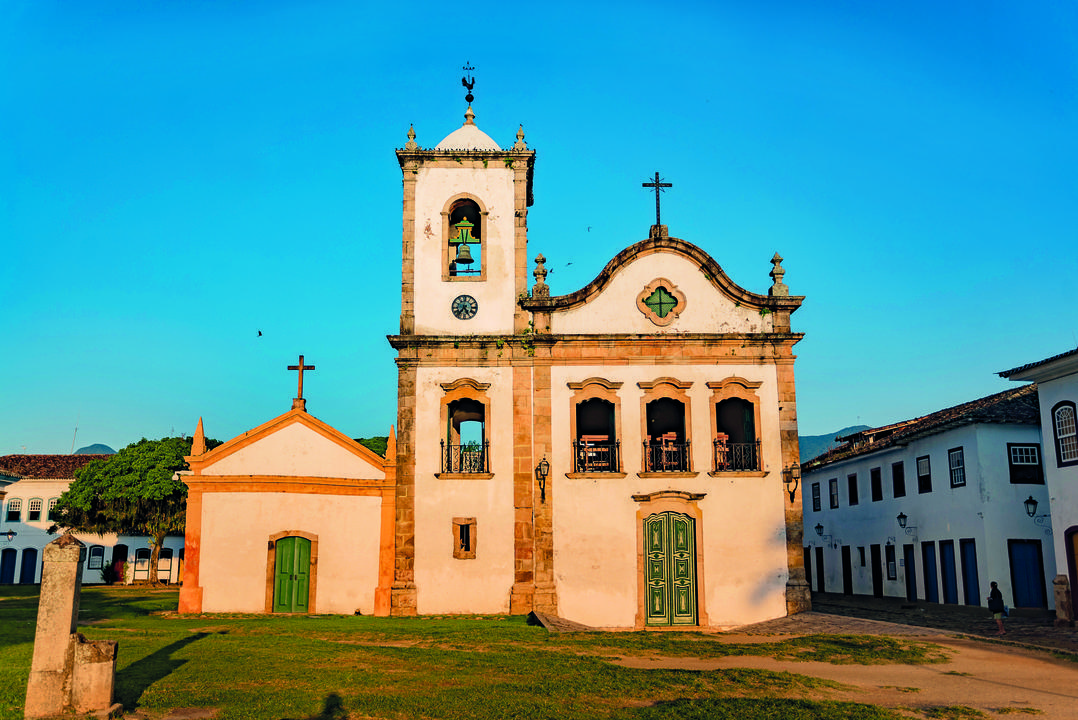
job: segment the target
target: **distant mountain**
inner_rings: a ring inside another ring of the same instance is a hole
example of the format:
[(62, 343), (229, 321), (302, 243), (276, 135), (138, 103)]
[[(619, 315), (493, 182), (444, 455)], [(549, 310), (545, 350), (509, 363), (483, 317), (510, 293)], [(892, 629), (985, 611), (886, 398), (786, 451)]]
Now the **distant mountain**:
[(77, 455), (98, 454), (116, 454), (115, 450), (108, 446), (100, 443), (95, 443), (95, 444), (78, 449), (73, 454)]
[(866, 425), (857, 425), (844, 428), (831, 433), (813, 436), (799, 436), (800, 461), (803, 462), (812, 459), (838, 445), (834, 440), (837, 437), (849, 435), (870, 428)]

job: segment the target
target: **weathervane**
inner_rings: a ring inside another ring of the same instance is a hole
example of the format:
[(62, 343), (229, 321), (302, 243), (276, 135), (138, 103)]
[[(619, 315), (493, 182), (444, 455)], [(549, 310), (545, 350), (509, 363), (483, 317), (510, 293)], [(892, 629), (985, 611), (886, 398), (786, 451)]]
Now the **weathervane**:
[(467, 103), (470, 105), (474, 99), (472, 92), (475, 82), (474, 76), (470, 74), (475, 68), (471, 66), (469, 62), (466, 62), (466, 64), (463, 68), (466, 74), (462, 78), (462, 84), (468, 91), (468, 92), (465, 98)]

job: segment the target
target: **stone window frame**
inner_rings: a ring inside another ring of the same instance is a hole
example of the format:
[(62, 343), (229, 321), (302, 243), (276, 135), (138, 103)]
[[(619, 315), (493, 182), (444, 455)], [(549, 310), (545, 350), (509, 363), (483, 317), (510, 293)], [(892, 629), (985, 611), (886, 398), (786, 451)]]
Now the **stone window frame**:
[(693, 466), (692, 457), (693, 448), (692, 441), (692, 425), (691, 400), (687, 391), (692, 385), (694, 381), (681, 381), (665, 375), (652, 381), (641, 381), (636, 384), (643, 392), (640, 399), (640, 423), (641, 431), (639, 437), (641, 441), (649, 435), (647, 427), (647, 404), (656, 400), (665, 398), (678, 401), (683, 405), (685, 442), (688, 448), (688, 470), (680, 472), (652, 472), (644, 471), (646, 458), (641, 455), (639, 477), (643, 478), (696, 477), (699, 473), (692, 470)]
[[(649, 493), (633, 495), (632, 499), (639, 504), (636, 515), (637, 589), (637, 612), (634, 629), (642, 630), (646, 627), (647, 609), (647, 582), (644, 529), (645, 520), (652, 515), (670, 511), (686, 515), (693, 519), (694, 525), (697, 621), (697, 627), (710, 627), (706, 604), (705, 565), (705, 545), (703, 537), (703, 513), (698, 504), (707, 494), (673, 490), (666, 490)], [(680, 629), (695, 627), (694, 626), (671, 626)]]
[[(603, 400), (614, 404), (615, 433), (614, 442), (622, 441), (623, 437), (620, 396), (618, 392), (624, 383), (593, 376), (579, 382), (568, 382), (567, 387), (574, 392), (569, 399), (569, 448), (578, 440), (576, 410), (579, 404), (592, 399)], [(572, 472), (566, 473), (567, 478), (581, 478), (596, 477), (600, 478), (625, 477), (627, 473), (623, 472), (625, 443), (621, 442), (617, 468), (615, 471), (582, 473)]]
[(761, 422), (761, 400), (757, 392), (764, 384), (759, 381), (751, 381), (739, 376), (732, 376), (720, 381), (711, 381), (705, 384), (712, 392), (709, 402), (711, 436), (714, 441), (719, 431), (717, 415), (717, 409), (720, 402), (730, 399), (741, 399), (753, 405), (756, 439), (759, 443), (759, 471), (718, 470), (714, 468), (708, 474), (712, 476), (728, 476), (733, 475), (751, 477), (764, 477), (769, 473), (764, 462), (764, 446)]
[[(441, 265), (442, 281), (447, 282), (484, 282), (487, 278), (487, 270), (489, 263), (487, 252), (490, 247), (488, 233), (488, 209), (479, 197), (472, 193), (466, 192), (461, 192), (450, 197), (444, 204), (440, 214), (441, 222)], [(462, 200), (468, 200), (474, 202), (479, 207), (480, 217), (480, 226), (479, 241), (482, 246), (480, 258), (480, 272), (474, 275), (454, 276), (449, 275), (449, 242), (452, 231), (449, 223), (451, 210), (455, 204)]]
[[(472, 378), (460, 378), (453, 381), (439, 384), (444, 394), (440, 400), (438, 440), (449, 441), (453, 438), (441, 436), (449, 427), (449, 405), (456, 400), (468, 399), (480, 403), (484, 411), (483, 429), (487, 468), (493, 468), (492, 458), (493, 446), (491, 435), (493, 421), (489, 391), (491, 384), (480, 382)], [(440, 472), (445, 458), (439, 457), (439, 463), (434, 474), (436, 478), (453, 480), (490, 479), (494, 476), (493, 472), (481, 473), (452, 473)]]
[(268, 536), (267, 541), (266, 589), (264, 610), (265, 614), (273, 614), (273, 605), (276, 563), (276, 542), (287, 537), (301, 537), (310, 541), (310, 570), (308, 592), (308, 609), (305, 614), (317, 614), (317, 567), (319, 539), (317, 534), (299, 530), (285, 530)]
[[(458, 559), (475, 559), (477, 546), (477, 521), (475, 517), (453, 517), (452, 524), (453, 535), (452, 539), (453, 545), (453, 558)], [(464, 527), (468, 529), (468, 546), (466, 549), (462, 543)]]
[[(685, 309), (687, 305), (686, 295), (678, 289), (671, 281), (665, 278), (659, 277), (647, 284), (636, 299), (637, 308), (655, 325), (662, 327), (672, 324)], [(665, 288), (678, 302), (665, 317), (659, 317), (645, 302), (660, 286)]]

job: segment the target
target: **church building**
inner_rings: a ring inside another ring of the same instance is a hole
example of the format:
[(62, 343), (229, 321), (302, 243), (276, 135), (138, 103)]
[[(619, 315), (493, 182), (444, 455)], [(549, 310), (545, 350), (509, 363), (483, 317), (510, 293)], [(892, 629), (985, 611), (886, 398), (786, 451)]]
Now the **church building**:
[(183, 611), (371, 612), (381, 615), (542, 612), (599, 628), (731, 627), (809, 609), (803, 562), (793, 347), (803, 336), (791, 330), (791, 315), (804, 299), (789, 294), (779, 256), (771, 258), (770, 289), (759, 295), (734, 283), (707, 251), (669, 234), (658, 215), (646, 237), (615, 255), (589, 285), (567, 295), (550, 295), (544, 257), (528, 245), (535, 155), (519, 129), (515, 143), (504, 150), (476, 125), (470, 95), (463, 125), (433, 147), (420, 147), (413, 128), (397, 156), (403, 176), (401, 331), (388, 339), (398, 356), (398, 420), (384, 459), (307, 414), (301, 398), (288, 413), (207, 453), (192, 450)]

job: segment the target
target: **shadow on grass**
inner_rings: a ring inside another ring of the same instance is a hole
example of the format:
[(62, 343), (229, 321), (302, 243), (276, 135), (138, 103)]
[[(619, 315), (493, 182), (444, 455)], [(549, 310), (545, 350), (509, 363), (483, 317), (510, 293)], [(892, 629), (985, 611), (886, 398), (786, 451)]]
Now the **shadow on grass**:
[(845, 720), (901, 720), (904, 716), (885, 708), (849, 702), (820, 701), (770, 698), (724, 698), (720, 699), (682, 699), (670, 701), (663, 701), (647, 707), (629, 710), (615, 716), (621, 720)]
[(172, 643), (133, 663), (118, 672), (116, 678), (116, 700), (121, 703), (127, 711), (133, 710), (144, 692), (155, 682), (168, 675), (189, 661), (172, 657), (173, 653), (207, 636), (211, 633), (199, 632)]
[(322, 711), (317, 715), (304, 719), (307, 720), (347, 720), (348, 714), (344, 707), (341, 697), (336, 693), (330, 693), (325, 699)]

